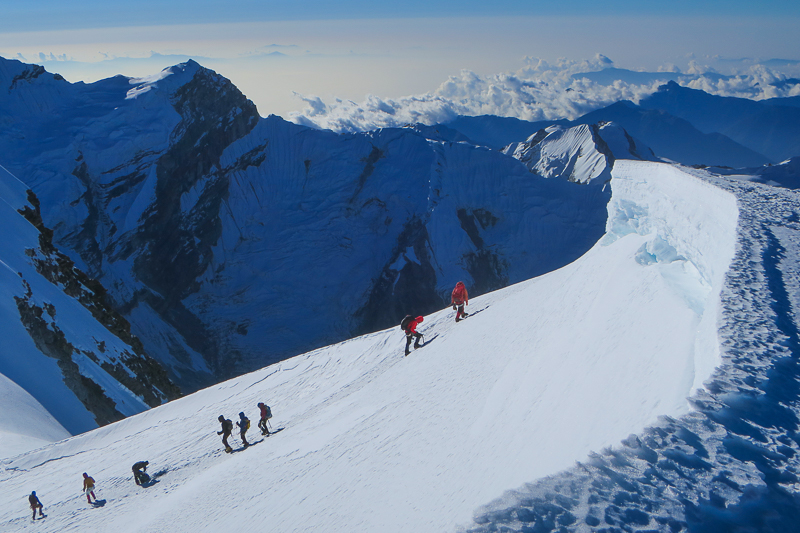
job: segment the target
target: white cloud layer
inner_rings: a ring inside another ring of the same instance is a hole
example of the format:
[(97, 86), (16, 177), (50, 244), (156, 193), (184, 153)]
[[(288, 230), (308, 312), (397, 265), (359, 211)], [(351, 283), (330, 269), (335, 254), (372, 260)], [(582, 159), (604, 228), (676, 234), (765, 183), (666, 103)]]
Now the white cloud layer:
[[(656, 80), (645, 83), (629, 83), (620, 79), (604, 84), (574, 75), (614, 67), (613, 61), (601, 54), (590, 60), (576, 61), (563, 59), (553, 63), (536, 58), (525, 58), (526, 65), (515, 72), (481, 76), (469, 70), (462, 70), (459, 76), (451, 76), (433, 92), (393, 99), (369, 95), (361, 103), (337, 98), (327, 102), (317, 96), (295, 94), (307, 104), (302, 111), (289, 114), (289, 119), (299, 124), (341, 132), (371, 130), (384, 127), (396, 127), (411, 123), (433, 124), (447, 122), (459, 115), (475, 116), (489, 114), (532, 121), (576, 118), (586, 113), (621, 100), (630, 100), (638, 104), (640, 99), (653, 93), (665, 81)], [(716, 95), (760, 99), (800, 95), (800, 83), (780, 72), (759, 64), (749, 66), (745, 70), (728, 75), (722, 75), (692, 59), (683, 73), (674, 65), (665, 65), (660, 71), (676, 74), (678, 83)]]

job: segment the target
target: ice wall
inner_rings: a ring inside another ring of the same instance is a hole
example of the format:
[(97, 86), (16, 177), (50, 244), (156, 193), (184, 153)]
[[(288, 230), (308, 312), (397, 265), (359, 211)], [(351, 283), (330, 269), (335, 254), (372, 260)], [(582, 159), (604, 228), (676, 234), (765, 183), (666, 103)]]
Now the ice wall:
[(607, 245), (628, 234), (635, 233), (649, 238), (636, 254), (636, 261), (644, 267), (658, 269), (670, 288), (698, 315), (698, 334), (695, 340), (693, 391), (708, 377), (720, 360), (717, 332), (720, 294), (726, 272), (734, 256), (738, 215), (738, 209), (735, 197), (722, 189), (683, 172), (679, 167), (656, 163), (627, 161), (617, 161), (613, 170), (612, 199), (608, 205), (607, 231), (600, 244)]

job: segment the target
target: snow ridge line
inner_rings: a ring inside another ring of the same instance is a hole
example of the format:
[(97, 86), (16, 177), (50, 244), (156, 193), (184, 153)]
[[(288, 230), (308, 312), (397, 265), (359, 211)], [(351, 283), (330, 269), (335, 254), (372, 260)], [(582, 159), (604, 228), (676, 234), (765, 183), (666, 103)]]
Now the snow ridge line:
[(800, 200), (793, 192), (754, 184), (742, 184), (698, 171), (684, 170), (735, 194), (740, 209), (736, 255), (727, 272), (721, 300), (719, 332), (723, 361), (709, 381), (690, 400), (696, 410), (678, 419), (663, 417), (657, 424), (625, 439), (620, 447), (603, 450), (565, 472), (525, 485), (478, 511), (468, 532), (511, 531), (634, 531), (642, 529), (664, 531), (793, 531), (800, 520), (800, 478), (800, 437), (797, 432), (800, 409), (800, 337), (795, 317), (800, 305), (800, 294), (793, 299), (787, 288), (797, 278), (800, 253)]

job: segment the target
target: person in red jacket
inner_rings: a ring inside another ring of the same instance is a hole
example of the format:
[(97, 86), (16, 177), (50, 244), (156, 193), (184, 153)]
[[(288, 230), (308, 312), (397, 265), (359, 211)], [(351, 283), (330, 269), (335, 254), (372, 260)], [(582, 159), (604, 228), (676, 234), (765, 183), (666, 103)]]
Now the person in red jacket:
[(401, 323), (401, 328), (406, 334), (405, 356), (409, 355), (410, 351), (409, 348), (412, 338), (415, 338), (414, 347), (415, 349), (420, 347), (419, 342), (422, 337), (420, 333), (416, 332), (416, 328), (419, 323), (423, 322), (424, 318), (420, 316), (413, 318), (410, 314), (403, 319)]
[(464, 306), (468, 304), (468, 292), (463, 282), (459, 280), (452, 292), (451, 301), (454, 310), (457, 310), (455, 321), (458, 322), (462, 317), (466, 319), (467, 314), (464, 310)]

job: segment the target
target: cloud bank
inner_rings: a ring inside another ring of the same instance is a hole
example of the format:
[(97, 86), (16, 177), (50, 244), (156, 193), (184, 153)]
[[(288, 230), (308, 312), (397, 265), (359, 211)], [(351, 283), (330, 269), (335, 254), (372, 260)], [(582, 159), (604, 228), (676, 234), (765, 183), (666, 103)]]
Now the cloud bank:
[[(579, 75), (614, 68), (613, 60), (598, 54), (594, 59), (577, 61), (563, 59), (553, 63), (536, 58), (525, 57), (525, 66), (515, 72), (483, 76), (463, 69), (459, 76), (451, 76), (433, 92), (394, 99), (368, 95), (361, 103), (339, 99), (327, 102), (314, 95), (295, 94), (306, 103), (302, 111), (289, 114), (289, 119), (299, 124), (341, 132), (364, 131), (387, 127), (397, 127), (412, 123), (434, 124), (447, 122), (459, 115), (475, 116), (488, 114), (532, 121), (576, 118), (586, 113), (621, 100), (637, 102), (657, 90), (668, 78), (657, 79), (644, 83), (632, 83), (624, 80), (626, 71), (620, 71), (619, 78), (604, 84)], [(717, 95), (759, 99), (800, 95), (800, 81), (759, 63), (728, 75), (719, 74), (713, 69), (692, 60), (682, 73), (675, 65), (665, 65), (661, 70), (682, 85)]]

